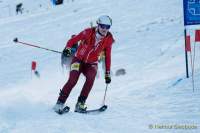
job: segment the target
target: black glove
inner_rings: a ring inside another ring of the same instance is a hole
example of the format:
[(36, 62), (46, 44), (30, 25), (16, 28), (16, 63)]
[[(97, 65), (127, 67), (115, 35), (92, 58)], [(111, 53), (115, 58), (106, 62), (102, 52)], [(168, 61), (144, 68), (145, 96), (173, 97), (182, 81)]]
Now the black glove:
[(66, 57), (70, 57), (71, 55), (71, 49), (69, 48), (65, 48), (63, 51), (63, 56)]
[(111, 83), (111, 79), (110, 72), (108, 70), (105, 74), (105, 83), (107, 84)]

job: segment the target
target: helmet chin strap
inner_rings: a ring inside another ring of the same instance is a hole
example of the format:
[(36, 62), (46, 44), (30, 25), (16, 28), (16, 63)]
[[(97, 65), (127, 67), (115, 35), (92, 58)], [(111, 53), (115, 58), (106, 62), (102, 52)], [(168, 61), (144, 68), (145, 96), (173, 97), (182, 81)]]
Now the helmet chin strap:
[(104, 35), (100, 33), (100, 32), (98, 27), (97, 31), (99, 35), (104, 36)]
[(99, 30), (99, 28), (97, 28), (97, 30), (98, 34), (102, 36), (103, 37), (107, 36), (102, 34), (101, 34)]

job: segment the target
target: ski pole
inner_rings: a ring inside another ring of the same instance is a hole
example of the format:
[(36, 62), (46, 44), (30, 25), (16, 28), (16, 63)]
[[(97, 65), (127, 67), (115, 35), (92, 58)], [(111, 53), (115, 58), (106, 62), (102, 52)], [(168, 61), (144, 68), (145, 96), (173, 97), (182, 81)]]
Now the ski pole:
[(104, 96), (102, 104), (105, 105), (106, 94), (107, 92), (108, 84), (106, 84), (106, 88), (104, 94)]
[(62, 54), (62, 52), (50, 49), (43, 47), (38, 46), (33, 44), (28, 43), (19, 41), (18, 38), (14, 38), (16, 39), (12, 40), (16, 43), (18, 43), (29, 46), (34, 47), (41, 49), (48, 50), (46, 51), (51, 51), (57, 53)]
[(192, 81), (193, 91), (194, 93), (195, 85), (194, 77), (195, 67), (195, 57), (196, 55), (195, 54), (196, 42), (193, 47), (194, 51), (193, 55), (192, 68)]

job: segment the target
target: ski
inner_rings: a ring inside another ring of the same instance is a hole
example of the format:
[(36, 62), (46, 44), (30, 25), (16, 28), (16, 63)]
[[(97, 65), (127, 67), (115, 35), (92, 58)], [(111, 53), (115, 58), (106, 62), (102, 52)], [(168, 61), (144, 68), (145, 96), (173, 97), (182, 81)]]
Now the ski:
[(79, 112), (76, 113), (90, 114), (88, 113), (98, 113), (103, 112), (107, 109), (107, 105), (105, 105), (101, 106), (101, 107), (97, 109), (93, 109)]
[(86, 113), (90, 113), (99, 112), (103, 112), (107, 109), (107, 105), (103, 105), (103, 106), (97, 109), (87, 110), (86, 109)]

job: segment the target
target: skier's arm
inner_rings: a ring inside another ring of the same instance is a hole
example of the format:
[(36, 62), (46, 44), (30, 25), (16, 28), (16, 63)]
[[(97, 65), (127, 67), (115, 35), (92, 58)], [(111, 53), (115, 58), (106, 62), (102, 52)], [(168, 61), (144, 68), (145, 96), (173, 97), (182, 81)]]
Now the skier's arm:
[(112, 35), (113, 34), (109, 34), (111, 35), (109, 39), (108, 38), (107, 47), (105, 49), (105, 63), (106, 71), (104, 72), (109, 73), (110, 73), (111, 61), (111, 53), (112, 45), (115, 41)]
[(73, 45), (78, 43), (79, 42), (77, 41), (84, 40), (86, 34), (86, 30), (85, 30), (81, 32), (77, 35), (68, 40), (67, 45), (66, 43), (66, 48), (72, 48)]
[(105, 75), (105, 83), (107, 84), (111, 83), (110, 69), (111, 63), (111, 56), (112, 42), (110, 45), (109, 44), (107, 48), (106, 46), (105, 53), (105, 64), (106, 68)]
[(106, 72), (110, 72), (111, 60), (111, 53), (112, 45), (108, 45), (110, 46), (106, 47), (105, 52), (105, 60)]

